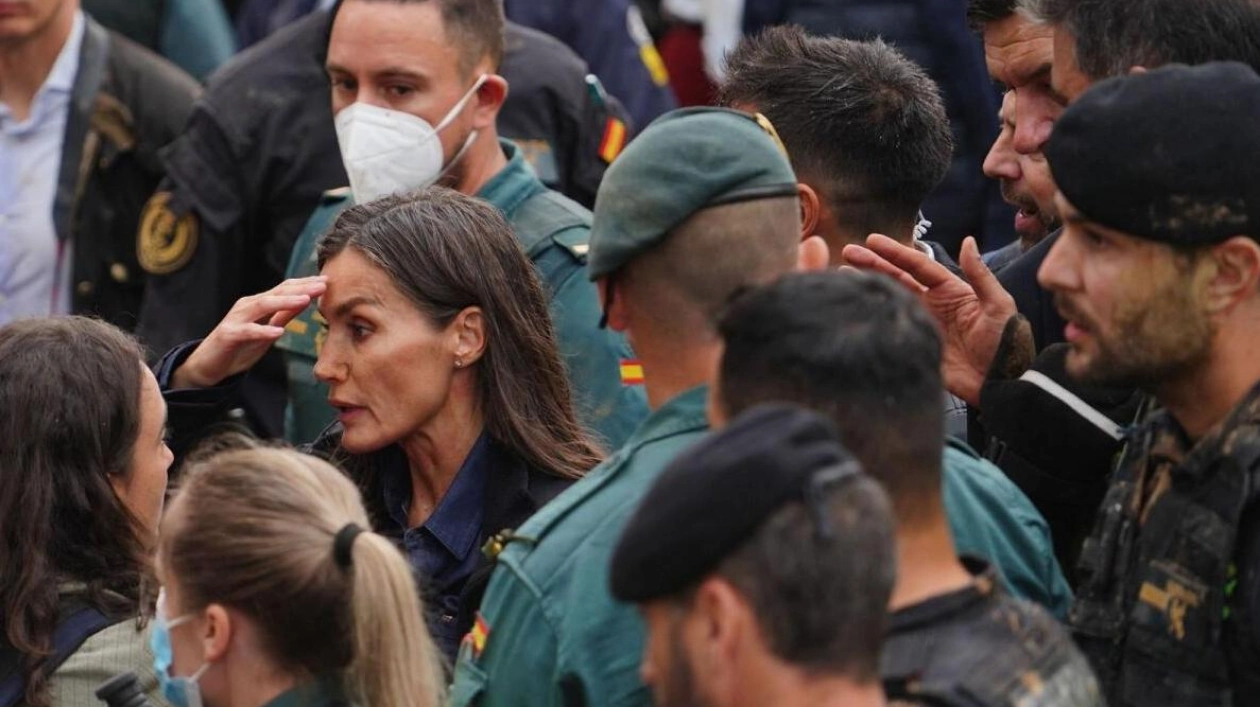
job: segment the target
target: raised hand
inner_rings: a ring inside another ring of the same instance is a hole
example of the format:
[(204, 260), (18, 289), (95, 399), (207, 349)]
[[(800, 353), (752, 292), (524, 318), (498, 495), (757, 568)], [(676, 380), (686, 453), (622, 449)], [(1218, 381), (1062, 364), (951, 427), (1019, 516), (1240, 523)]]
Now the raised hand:
[(942, 372), (946, 386), (951, 392), (971, 405), (978, 405), (980, 389), (996, 354), (1007, 324), (1017, 313), (1015, 302), (983, 262), (974, 238), (967, 237), (962, 246), (960, 264), (969, 282), (955, 275), (921, 251), (879, 234), (868, 236), (866, 247), (851, 245), (844, 247), (843, 258), (853, 267), (883, 273), (894, 278), (916, 294), (941, 325), (944, 338)]
[(320, 276), (287, 280), (268, 291), (239, 299), (229, 312), (172, 376), (172, 386), (179, 389), (209, 387), (253, 367), (284, 332), (285, 325), (304, 310), (315, 299), (326, 291), (326, 278)]

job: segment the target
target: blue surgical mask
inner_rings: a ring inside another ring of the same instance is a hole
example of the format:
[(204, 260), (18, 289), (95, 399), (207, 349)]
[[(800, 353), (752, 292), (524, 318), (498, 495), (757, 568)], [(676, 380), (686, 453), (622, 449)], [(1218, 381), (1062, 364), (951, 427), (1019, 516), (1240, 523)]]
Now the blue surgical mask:
[(175, 707), (203, 707), (198, 681), (209, 668), (209, 663), (203, 663), (191, 677), (172, 676), (170, 672), (173, 662), (173, 654), (170, 637), (170, 630), (190, 621), (194, 615), (188, 614), (168, 620), (165, 614), (165, 596), (163, 591), (159, 593), (155, 618), (150, 631), (150, 647), (154, 657), (153, 666), (165, 699)]

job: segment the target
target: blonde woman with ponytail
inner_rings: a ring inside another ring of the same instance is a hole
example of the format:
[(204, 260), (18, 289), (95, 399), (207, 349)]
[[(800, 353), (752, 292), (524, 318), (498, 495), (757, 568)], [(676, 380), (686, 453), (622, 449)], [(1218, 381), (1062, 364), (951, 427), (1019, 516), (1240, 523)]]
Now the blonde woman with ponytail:
[(297, 452), (273, 449), (230, 451), (191, 465), (162, 523), (157, 566), (162, 589), (152, 633), (155, 664), (166, 698), (177, 707), (441, 707), (445, 679), (439, 655), (427, 631), (410, 566), (390, 541), (367, 530), (368, 520), (355, 484), (329, 464)]

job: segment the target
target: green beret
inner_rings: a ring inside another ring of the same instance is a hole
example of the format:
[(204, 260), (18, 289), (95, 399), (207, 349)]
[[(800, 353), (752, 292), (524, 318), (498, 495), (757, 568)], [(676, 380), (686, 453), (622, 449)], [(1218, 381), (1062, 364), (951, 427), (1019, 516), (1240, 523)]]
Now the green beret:
[(747, 200), (797, 196), (797, 181), (785, 151), (770, 122), (762, 116), (718, 108), (693, 108), (669, 112), (650, 124), (607, 169), (597, 195), (588, 256), (589, 275), (593, 281), (609, 275), (663, 239), (667, 233), (693, 214), (705, 208)]

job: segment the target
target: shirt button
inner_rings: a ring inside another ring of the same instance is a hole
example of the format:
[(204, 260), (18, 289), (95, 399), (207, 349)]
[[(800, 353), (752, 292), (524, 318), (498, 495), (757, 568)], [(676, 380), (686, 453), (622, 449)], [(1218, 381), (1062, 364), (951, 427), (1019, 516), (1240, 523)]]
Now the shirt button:
[(121, 263), (113, 263), (110, 268), (110, 274), (114, 281), (120, 283), (124, 283), (128, 280), (129, 274), (127, 267)]
[(84, 280), (77, 283), (76, 290), (79, 295), (84, 296), (90, 296), (94, 290), (94, 284), (90, 281)]

